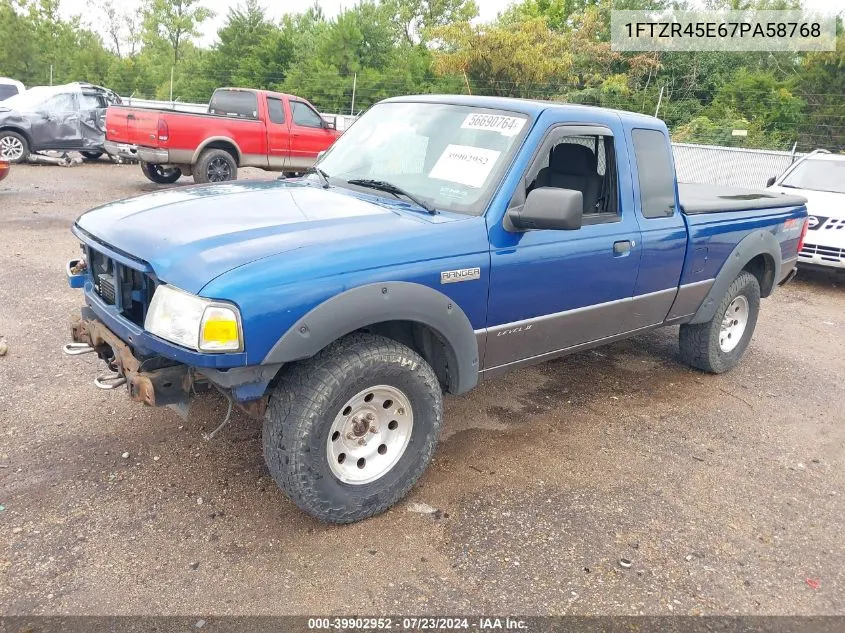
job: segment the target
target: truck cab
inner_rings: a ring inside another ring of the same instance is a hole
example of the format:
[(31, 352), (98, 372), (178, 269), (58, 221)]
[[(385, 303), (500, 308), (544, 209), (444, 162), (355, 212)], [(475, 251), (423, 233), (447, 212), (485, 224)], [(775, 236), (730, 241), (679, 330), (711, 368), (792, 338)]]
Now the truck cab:
[(69, 265), (69, 282), (83, 289), (86, 305), (72, 329), (71, 353), (95, 351), (117, 372), (108, 379), (149, 405), (184, 403), (198, 388), (212, 386), (264, 424), (264, 454), (270, 472), (301, 509), (323, 520), (345, 524), (383, 511), (405, 495), (432, 458), (443, 416), (443, 393), (461, 394), (503, 372), (670, 325), (680, 325), (680, 359), (699, 370), (721, 374), (738, 364), (751, 340), (762, 300), (792, 276), (806, 228), (805, 199), (790, 195), (677, 184), (667, 128), (657, 118), (606, 109), (489, 97), (417, 96), (389, 99), (374, 106), (321, 157), (313, 173), (299, 179), (180, 189), (108, 205), (80, 216), (73, 228), (85, 255)]

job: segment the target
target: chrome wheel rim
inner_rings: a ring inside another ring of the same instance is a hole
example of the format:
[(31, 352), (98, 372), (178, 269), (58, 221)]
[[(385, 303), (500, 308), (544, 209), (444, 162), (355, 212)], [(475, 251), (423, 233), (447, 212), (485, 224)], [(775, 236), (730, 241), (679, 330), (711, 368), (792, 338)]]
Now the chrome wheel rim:
[(20, 159), (23, 154), (23, 144), (18, 138), (11, 136), (5, 136), (0, 139), (0, 157), (10, 161), (15, 161)]
[(720, 349), (724, 352), (728, 353), (737, 347), (744, 333), (748, 322), (749, 312), (749, 303), (745, 296), (740, 295), (733, 299), (727, 309), (723, 318), (719, 337)]
[(224, 158), (216, 157), (209, 162), (207, 169), (207, 177), (210, 182), (223, 182), (231, 179), (231, 168), (229, 163)]
[(361, 391), (347, 401), (334, 419), (327, 438), (326, 455), (331, 472), (343, 483), (359, 485), (370, 483), (382, 477), (396, 465), (404, 453), (409, 443), (413, 428), (413, 412), (408, 398), (402, 391), (393, 386), (379, 385)]

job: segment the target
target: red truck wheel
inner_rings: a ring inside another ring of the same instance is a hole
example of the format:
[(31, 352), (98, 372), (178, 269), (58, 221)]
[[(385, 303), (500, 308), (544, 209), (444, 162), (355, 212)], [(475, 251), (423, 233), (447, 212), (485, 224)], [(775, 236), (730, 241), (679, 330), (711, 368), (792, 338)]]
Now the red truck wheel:
[(224, 182), (237, 179), (237, 171), (238, 167), (236, 161), (230, 153), (222, 149), (207, 149), (202, 152), (196, 165), (193, 170), (194, 180), (199, 184)]
[(141, 169), (144, 175), (153, 182), (159, 184), (170, 184), (174, 183), (181, 177), (182, 173), (180, 169), (175, 167), (168, 168), (161, 165), (152, 164), (141, 161)]

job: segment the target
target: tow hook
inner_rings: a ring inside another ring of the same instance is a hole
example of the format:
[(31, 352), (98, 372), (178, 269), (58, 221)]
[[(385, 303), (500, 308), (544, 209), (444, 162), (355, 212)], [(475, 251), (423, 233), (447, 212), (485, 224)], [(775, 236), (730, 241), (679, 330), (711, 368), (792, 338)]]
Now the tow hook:
[(92, 347), (86, 343), (68, 343), (63, 346), (62, 351), (67, 355), (71, 356), (75, 356), (93, 352), (96, 352), (95, 348)]
[(127, 383), (127, 379), (123, 376), (119, 374), (114, 374), (110, 376), (100, 376), (95, 378), (94, 381), (95, 386), (104, 390), (111, 390), (122, 386)]

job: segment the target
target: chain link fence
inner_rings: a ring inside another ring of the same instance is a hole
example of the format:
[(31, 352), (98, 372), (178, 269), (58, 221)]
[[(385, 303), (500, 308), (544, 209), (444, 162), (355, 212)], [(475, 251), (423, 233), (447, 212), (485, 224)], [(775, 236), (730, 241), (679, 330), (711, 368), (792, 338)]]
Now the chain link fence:
[(678, 181), (686, 183), (701, 183), (759, 189), (765, 187), (768, 179), (773, 176), (779, 176), (794, 162), (805, 154), (772, 150), (761, 150), (681, 143), (672, 143)]

